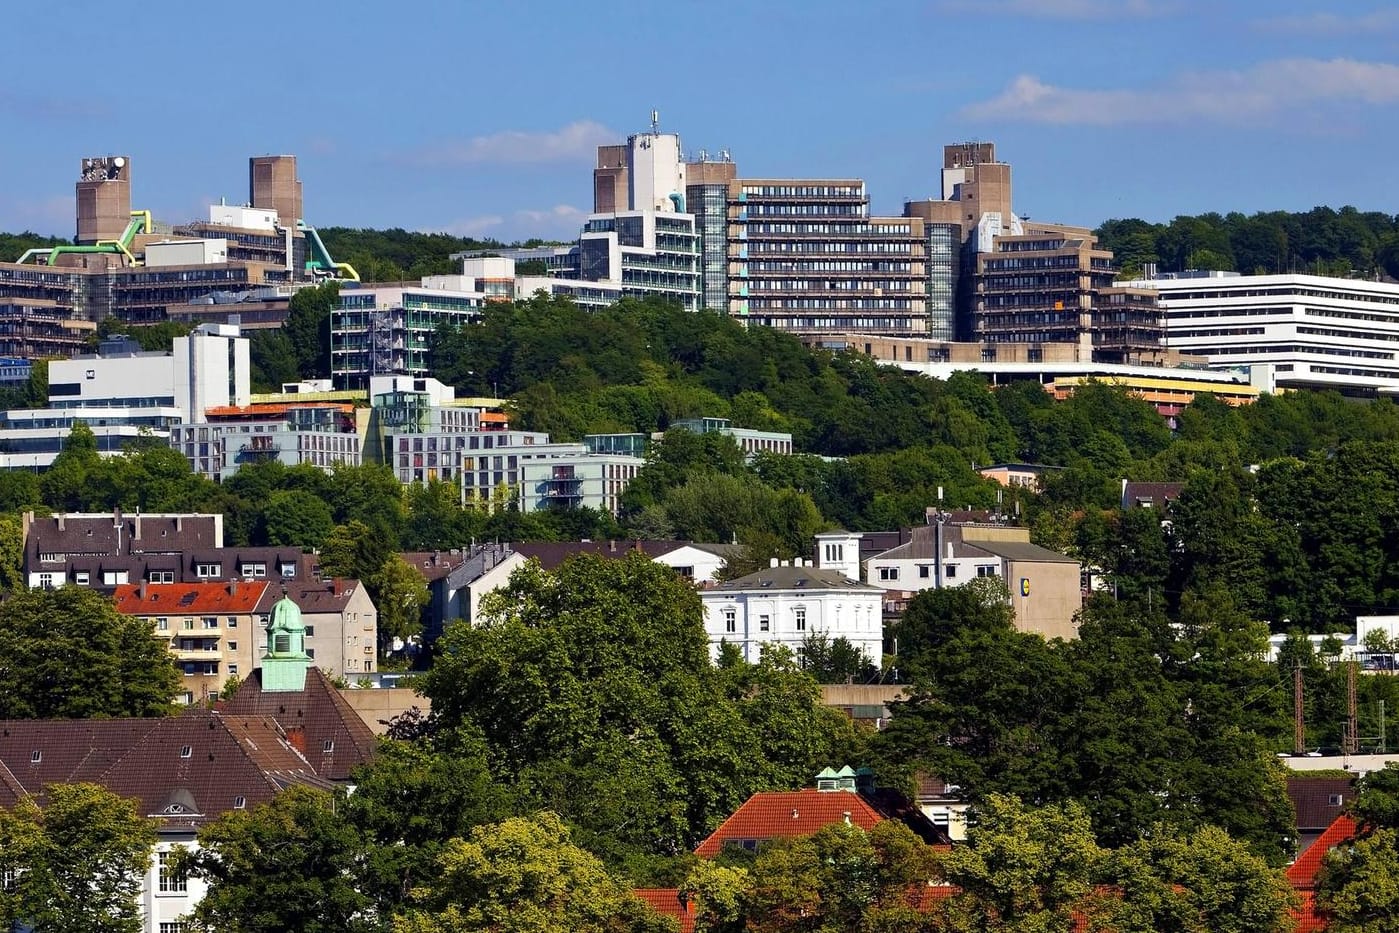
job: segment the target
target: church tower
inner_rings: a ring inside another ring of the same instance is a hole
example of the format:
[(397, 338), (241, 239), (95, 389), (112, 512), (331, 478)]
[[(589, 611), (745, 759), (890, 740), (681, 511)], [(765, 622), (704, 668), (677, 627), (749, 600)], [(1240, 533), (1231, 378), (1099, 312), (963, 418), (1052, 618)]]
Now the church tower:
[(267, 629), (267, 649), (261, 660), (262, 672), (262, 691), (267, 692), (303, 691), (311, 659), (305, 650), (305, 628), (299, 607), (284, 594), (272, 608)]

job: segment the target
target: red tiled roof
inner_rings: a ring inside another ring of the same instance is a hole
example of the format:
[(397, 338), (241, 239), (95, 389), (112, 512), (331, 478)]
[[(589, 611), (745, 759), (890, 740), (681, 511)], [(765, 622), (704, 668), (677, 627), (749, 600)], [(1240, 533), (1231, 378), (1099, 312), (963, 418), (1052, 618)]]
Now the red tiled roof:
[(1299, 892), (1301, 903), (1297, 909), (1293, 911), (1292, 916), (1296, 924), (1292, 933), (1321, 933), (1327, 928), (1327, 921), (1316, 913), (1314, 893), (1309, 890)]
[(245, 614), (254, 612), (268, 585), (266, 581), (237, 581), (205, 583), (127, 584), (117, 586), (114, 597), (118, 611), (130, 615), (149, 616), (175, 614)]
[(659, 914), (675, 918), (678, 922), (680, 933), (691, 933), (695, 928), (695, 919), (692, 911), (680, 902), (677, 888), (642, 888), (634, 890), (634, 894)]
[(868, 831), (885, 819), (857, 793), (846, 791), (820, 791), (810, 788), (792, 792), (766, 792), (754, 794), (697, 847), (696, 854), (708, 858), (717, 856), (726, 843), (748, 840), (762, 841), (774, 838), (810, 835), (827, 826), (841, 823), (848, 817), (850, 823)]
[(1355, 836), (1358, 826), (1354, 819), (1347, 815), (1343, 814), (1336, 818), (1326, 830), (1286, 871), (1288, 880), (1297, 890), (1309, 890), (1313, 888), (1326, 854), (1337, 845)]

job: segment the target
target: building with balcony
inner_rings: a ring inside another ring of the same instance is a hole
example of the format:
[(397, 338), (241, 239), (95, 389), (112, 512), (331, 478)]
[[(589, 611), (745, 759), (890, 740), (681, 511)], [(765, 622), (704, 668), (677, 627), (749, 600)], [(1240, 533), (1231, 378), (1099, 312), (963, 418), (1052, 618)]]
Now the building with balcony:
[(871, 217), (865, 183), (858, 179), (735, 179), (728, 184), (728, 313), (755, 323), (804, 334), (855, 330), (894, 335), (924, 335), (928, 333), (926, 264), (927, 241), (922, 219), (914, 217)]
[(220, 483), (246, 465), (273, 460), (292, 466), (306, 463), (327, 471), (338, 465), (357, 466), (363, 462), (364, 431), (353, 403), (311, 402), (303, 403), (256, 403), (243, 406), (216, 406), (207, 410), (202, 421), (170, 427), (170, 445), (190, 461), (193, 471)]
[(125, 584), (116, 587), (114, 596), (118, 612), (149, 621), (153, 635), (166, 643), (182, 676), (182, 701), (187, 704), (217, 697), (229, 679), (249, 677), (263, 648), (269, 586), (266, 581), (230, 581), (218, 583)]

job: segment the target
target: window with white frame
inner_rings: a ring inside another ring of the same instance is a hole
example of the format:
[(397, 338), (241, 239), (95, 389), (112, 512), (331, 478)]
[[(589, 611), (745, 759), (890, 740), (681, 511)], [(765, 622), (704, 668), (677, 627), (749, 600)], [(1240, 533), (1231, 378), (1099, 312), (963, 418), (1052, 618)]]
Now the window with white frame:
[(158, 870), (158, 894), (188, 893), (188, 880), (187, 873), (177, 863), (177, 853), (172, 851), (157, 852)]
[(736, 632), (736, 610), (733, 608), (725, 608), (723, 612), (724, 625), (726, 633), (732, 633)]
[(802, 632), (806, 631), (806, 608), (803, 606), (794, 607), (793, 613), (794, 625), (796, 631)]
[(980, 565), (976, 568), (978, 577), (989, 577), (997, 575), (997, 568), (993, 565)]
[(770, 622), (770, 616), (765, 614), (759, 614), (759, 631), (764, 632), (769, 632), (771, 627)]
[(945, 568), (944, 576), (949, 579), (957, 577), (957, 568), (955, 564), (948, 564)]
[(880, 581), (897, 581), (899, 578), (899, 567), (878, 567)]

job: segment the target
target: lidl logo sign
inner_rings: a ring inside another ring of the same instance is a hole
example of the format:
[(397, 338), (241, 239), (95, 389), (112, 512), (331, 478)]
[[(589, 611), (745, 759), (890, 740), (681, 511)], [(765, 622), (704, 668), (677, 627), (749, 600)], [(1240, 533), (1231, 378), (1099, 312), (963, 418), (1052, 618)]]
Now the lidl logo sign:
[(1028, 578), (1021, 578), (1019, 584), (1019, 589), (1021, 597), (1028, 597), (1030, 594), (1030, 582)]

